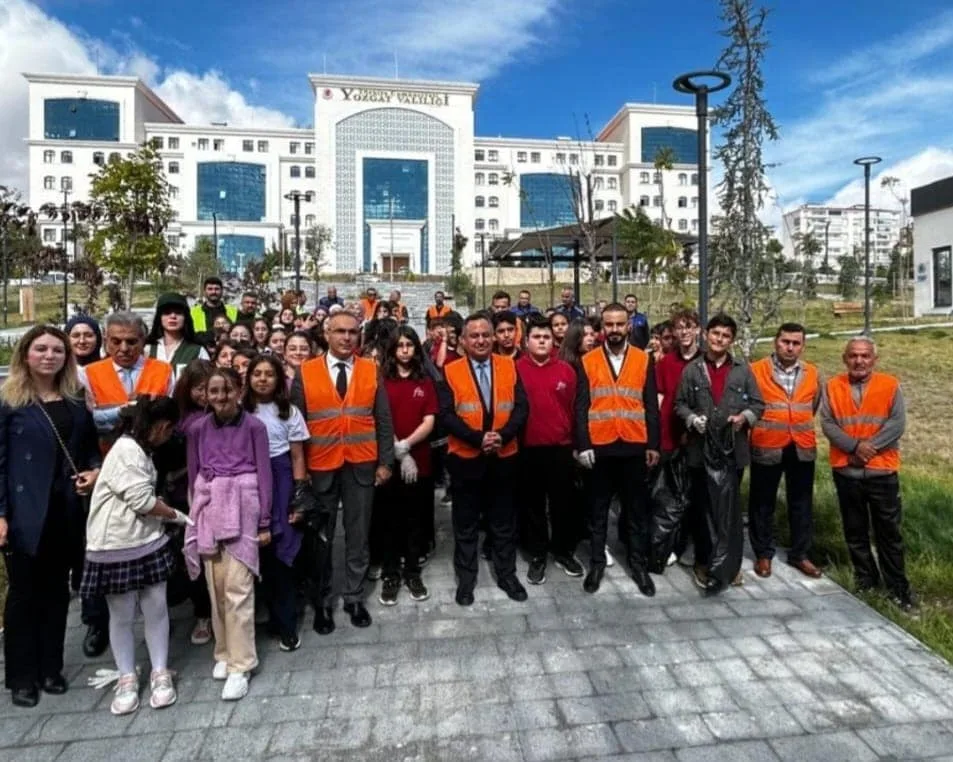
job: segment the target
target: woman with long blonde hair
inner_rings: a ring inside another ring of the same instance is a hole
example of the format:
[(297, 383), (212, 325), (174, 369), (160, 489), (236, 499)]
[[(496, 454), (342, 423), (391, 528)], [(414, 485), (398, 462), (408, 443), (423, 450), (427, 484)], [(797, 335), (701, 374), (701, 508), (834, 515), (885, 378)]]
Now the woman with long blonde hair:
[(70, 563), (85, 530), (85, 514), (81, 498), (90, 493), (99, 473), (100, 459), (95, 426), (84, 401), (76, 374), (76, 366), (68, 335), (53, 326), (36, 326), (23, 335), (14, 350), (9, 377), (0, 389), (0, 546), (4, 551), (9, 588), (5, 611), (5, 683), (16, 706), (31, 707), (38, 703), (40, 690), (50, 694), (63, 694), (68, 688), (63, 672), (63, 653), (69, 597), (68, 578)]

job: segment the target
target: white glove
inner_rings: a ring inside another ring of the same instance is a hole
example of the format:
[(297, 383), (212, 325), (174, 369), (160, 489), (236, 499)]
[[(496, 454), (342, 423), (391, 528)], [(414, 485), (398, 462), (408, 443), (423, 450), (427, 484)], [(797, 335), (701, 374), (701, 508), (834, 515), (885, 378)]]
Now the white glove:
[(400, 440), (395, 443), (395, 456), (397, 460), (401, 460), (409, 454), (411, 448), (407, 440)]
[(591, 469), (594, 467), (595, 459), (595, 455), (594, 450), (588, 449), (577, 454), (576, 458), (578, 463), (583, 467), (587, 469)]
[(700, 434), (704, 434), (706, 430), (708, 420), (706, 416), (693, 415), (689, 419), (688, 423), (689, 427), (695, 429)]
[(412, 456), (406, 455), (401, 461), (400, 470), (403, 481), (408, 484), (413, 484), (417, 481), (418, 473), (418, 467)]
[(175, 524), (185, 526), (190, 526), (195, 527), (194, 523), (188, 515), (176, 509), (174, 518), (165, 519), (166, 523)]

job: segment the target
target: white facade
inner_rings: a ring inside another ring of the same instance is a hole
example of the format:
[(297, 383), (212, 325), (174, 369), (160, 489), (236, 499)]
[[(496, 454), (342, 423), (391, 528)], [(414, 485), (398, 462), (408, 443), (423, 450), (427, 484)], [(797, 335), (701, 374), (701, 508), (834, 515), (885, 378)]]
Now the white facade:
[(914, 267), (914, 312), (915, 316), (934, 315), (953, 315), (953, 177), (914, 189), (911, 194), (911, 209), (914, 220), (913, 239)]
[[(796, 246), (799, 235), (811, 234), (821, 244), (821, 251), (814, 265), (819, 266), (827, 261), (833, 270), (839, 270), (839, 258), (864, 250), (865, 241), (864, 232), (865, 211), (863, 204), (844, 207), (815, 204), (804, 204), (784, 214), (781, 238), (785, 254), (790, 258), (797, 255)], [(871, 208), (870, 213), (871, 262), (873, 267), (889, 266), (893, 247), (898, 243), (903, 222), (899, 210)]]
[[(267, 129), (219, 124), (186, 125), (156, 96), (135, 78), (25, 75), (29, 83), (30, 204), (62, 203), (62, 184), (72, 186), (71, 200), (84, 200), (89, 194), (89, 177), (112, 153), (126, 154), (145, 140), (154, 140), (161, 154), (177, 216), (168, 237), (183, 253), (192, 249), (199, 237), (219, 235), (220, 255), (238, 270), (255, 252), (283, 242), (290, 262), (294, 236), (294, 204), (284, 197), (291, 191), (311, 192), (313, 200), (300, 203), (301, 231), (323, 224), (333, 231), (328, 269), (339, 272), (407, 270), (428, 273), (447, 273), (454, 228), (469, 238), (465, 261), (479, 261), (485, 240), (575, 221), (570, 177), (592, 177), (594, 217), (608, 217), (631, 205), (642, 206), (649, 216), (688, 236), (697, 230), (696, 118), (692, 107), (625, 104), (593, 140), (488, 138), (474, 137), (476, 84), (311, 75), (314, 98), (314, 129)], [(655, 174), (655, 151), (666, 146), (676, 150), (674, 168)], [(52, 224), (40, 232), (47, 244), (59, 242), (62, 232)]]

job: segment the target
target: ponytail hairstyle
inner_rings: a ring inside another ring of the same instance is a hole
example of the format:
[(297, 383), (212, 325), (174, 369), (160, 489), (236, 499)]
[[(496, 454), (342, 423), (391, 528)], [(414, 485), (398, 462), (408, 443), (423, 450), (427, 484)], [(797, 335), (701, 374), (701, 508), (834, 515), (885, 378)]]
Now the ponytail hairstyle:
[(180, 416), (179, 407), (174, 399), (163, 396), (156, 397), (141, 397), (136, 400), (135, 404), (131, 404), (121, 409), (119, 414), (120, 424), (120, 434), (129, 436), (146, 452), (150, 452), (151, 446), (148, 442), (148, 436), (154, 425), (164, 422), (168, 422), (174, 425), (178, 423)]

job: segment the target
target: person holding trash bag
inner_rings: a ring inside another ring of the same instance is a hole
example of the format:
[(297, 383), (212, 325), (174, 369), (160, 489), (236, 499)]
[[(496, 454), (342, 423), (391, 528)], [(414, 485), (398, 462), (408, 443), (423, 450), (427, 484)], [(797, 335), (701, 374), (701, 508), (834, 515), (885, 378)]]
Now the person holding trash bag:
[(701, 522), (708, 531), (696, 530), (695, 567), (695, 583), (709, 593), (718, 593), (730, 583), (742, 584), (740, 572), (743, 547), (743, 528), (739, 496), (740, 475), (750, 458), (747, 432), (764, 413), (764, 403), (756, 381), (745, 361), (729, 352), (736, 335), (737, 323), (727, 314), (715, 314), (706, 325), (706, 351), (687, 366), (682, 375), (676, 401), (676, 411), (688, 430), (686, 453), (692, 481), (692, 510), (694, 521)]

